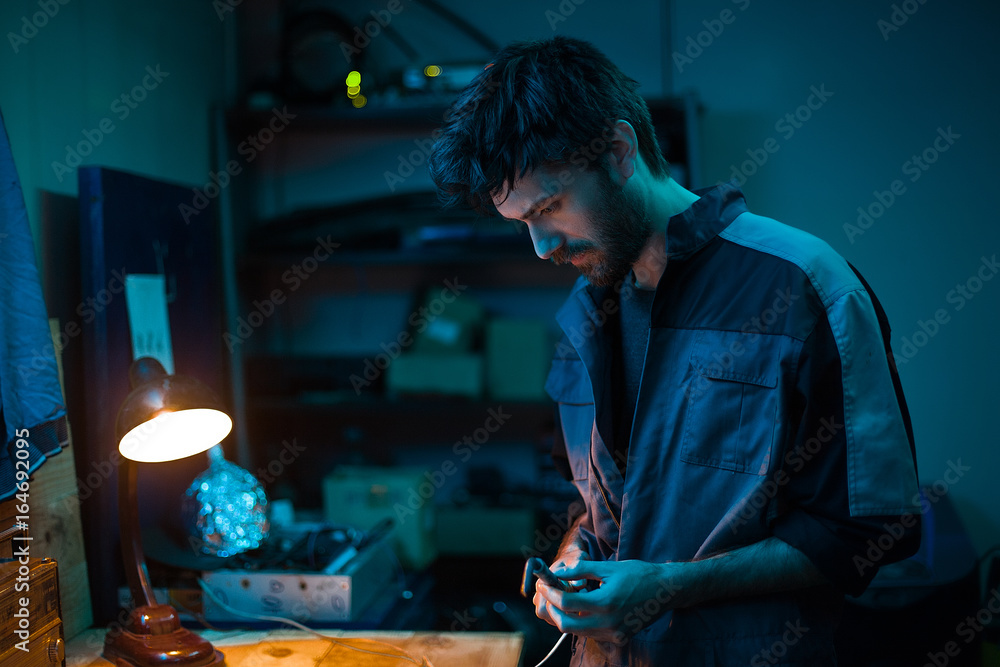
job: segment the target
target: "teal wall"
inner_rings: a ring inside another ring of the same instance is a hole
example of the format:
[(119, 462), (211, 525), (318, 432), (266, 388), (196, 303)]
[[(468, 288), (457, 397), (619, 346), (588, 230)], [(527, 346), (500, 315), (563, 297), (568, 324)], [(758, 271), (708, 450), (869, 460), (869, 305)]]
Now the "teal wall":
[[(690, 37), (707, 45), (696, 58), (671, 60), (675, 89), (695, 88), (704, 102), (704, 182), (712, 183), (732, 177), (734, 166), (746, 179), (744, 190), (751, 209), (809, 231), (828, 241), (864, 274), (880, 298), (893, 326), (893, 345), (914, 422), (921, 482), (943, 481), (950, 462), (969, 467), (947, 490), (980, 552), (1000, 541), (1000, 504), (997, 491), (1000, 457), (996, 412), (999, 408), (997, 327), (1000, 323), (1000, 277), (982, 261), (1000, 257), (1000, 227), (990, 201), (1000, 147), (997, 117), (1000, 64), (996, 44), (1000, 8), (995, 3), (966, 1), (790, 3), (773, 0), (674, 1), (670, 33), (673, 49), (686, 57)], [(833, 94), (806, 110), (813, 86)], [(876, 215), (866, 229), (857, 226), (859, 206)], [(714, 21), (727, 8), (733, 12), (720, 32)], [(807, 119), (796, 127), (784, 120), (788, 112)], [(926, 152), (933, 164), (918, 165), (912, 158)], [(980, 290), (966, 299), (955, 286)], [(719, 35), (702, 35), (707, 20)], [(953, 133), (950, 146), (938, 133)], [(992, 279), (979, 284), (978, 271)]]
[[(205, 183), (210, 167), (210, 106), (223, 101), (223, 23), (210, 3), (202, 0), (176, 0), (152, 3), (111, 0), (8, 0), (0, 5), (0, 103), (34, 232), (39, 234), (41, 190), (75, 196), (77, 191), (76, 168), (53, 165), (75, 164), (66, 147), (91, 152), (80, 163), (97, 164), (191, 185)], [(146, 67), (160, 72), (153, 78)]]

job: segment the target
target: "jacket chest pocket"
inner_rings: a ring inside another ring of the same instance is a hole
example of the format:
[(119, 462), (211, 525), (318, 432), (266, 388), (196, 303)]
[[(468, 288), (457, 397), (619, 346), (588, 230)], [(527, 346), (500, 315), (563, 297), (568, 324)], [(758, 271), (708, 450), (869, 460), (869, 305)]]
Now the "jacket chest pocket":
[(703, 330), (697, 333), (691, 353), (687, 403), (680, 457), (685, 462), (741, 473), (763, 475), (768, 471), (779, 415), (779, 382), (784, 336), (726, 331)]

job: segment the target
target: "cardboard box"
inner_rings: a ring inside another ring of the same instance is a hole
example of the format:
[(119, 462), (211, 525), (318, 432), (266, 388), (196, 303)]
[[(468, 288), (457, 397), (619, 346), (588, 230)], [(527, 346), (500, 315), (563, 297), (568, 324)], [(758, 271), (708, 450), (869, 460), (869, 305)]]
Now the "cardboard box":
[(409, 322), (414, 328), (413, 352), (425, 354), (446, 354), (465, 353), (471, 351), (481, 332), (485, 316), (483, 306), (471, 296), (457, 293), (455, 289), (447, 286), (443, 288), (433, 288), (427, 292), (423, 303)]
[(203, 595), (204, 617), (211, 622), (247, 622), (247, 617), (229, 612), (225, 606), (244, 613), (271, 616), (285, 616), (301, 622), (355, 622), (361, 620), (368, 609), (377, 601), (398, 590), (399, 583), (393, 573), (397, 571), (391, 551), (379, 543), (358, 552), (337, 574), (280, 570), (261, 570), (219, 569), (203, 573), (203, 580), (213, 595)]
[(486, 357), (486, 379), (488, 391), (491, 398), (502, 400), (545, 400), (547, 395), (543, 387), (551, 364), (553, 346), (547, 326), (542, 320), (526, 320), (496, 319), (487, 324), (485, 341)]
[(403, 468), (356, 466), (339, 466), (323, 480), (323, 494), (324, 516), (326, 520), (368, 530), (387, 518), (393, 519), (392, 539), (395, 551), (404, 567), (415, 570), (422, 569), (434, 560), (438, 552), (434, 538), (435, 518), (433, 495), (436, 489), (426, 477), (423, 468)]
[(483, 392), (483, 357), (478, 354), (429, 354), (412, 352), (403, 355), (392, 361), (387, 370), (386, 383), (389, 393), (402, 394), (433, 394), (463, 396), (475, 399), (480, 398)]

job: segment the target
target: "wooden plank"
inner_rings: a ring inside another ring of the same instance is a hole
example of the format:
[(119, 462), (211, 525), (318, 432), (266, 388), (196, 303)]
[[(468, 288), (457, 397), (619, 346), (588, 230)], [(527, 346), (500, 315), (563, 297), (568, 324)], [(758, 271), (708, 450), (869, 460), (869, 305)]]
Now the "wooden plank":
[[(431, 667), (518, 667), (524, 638), (520, 633), (430, 632), (358, 632), (324, 631), (331, 639), (318, 638), (301, 631), (274, 630), (230, 633), (209, 631), (200, 633), (224, 653), (227, 666), (252, 665), (257, 667), (399, 667), (408, 657), (415, 663)], [(99, 657), (104, 631), (94, 630), (83, 633), (67, 645), (67, 667), (108, 667), (111, 663)]]

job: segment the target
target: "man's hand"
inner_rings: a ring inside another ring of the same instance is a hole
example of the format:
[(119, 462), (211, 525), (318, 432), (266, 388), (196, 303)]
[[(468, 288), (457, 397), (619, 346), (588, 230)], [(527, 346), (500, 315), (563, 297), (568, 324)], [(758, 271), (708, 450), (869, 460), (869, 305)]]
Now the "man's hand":
[(593, 561), (577, 558), (577, 562), (560, 567), (558, 561), (551, 570), (560, 579), (597, 581), (600, 586), (594, 590), (559, 591), (538, 581), (535, 594), (536, 614), (561, 630), (605, 641), (621, 642), (656, 620), (670, 609), (694, 606), (708, 601), (766, 594), (829, 584), (827, 580), (804, 554), (777, 538), (771, 537), (760, 542), (697, 561), (654, 563), (634, 560), (620, 561)]
[(555, 561), (551, 564), (550, 568), (554, 571), (558, 569), (562, 570), (576, 567), (585, 561), (589, 561), (589, 557), (587, 553), (583, 548), (577, 547), (571, 547), (560, 552)]
[(553, 573), (562, 579), (598, 581), (600, 586), (594, 590), (561, 591), (539, 582), (536, 586), (536, 613), (563, 632), (585, 635), (601, 641), (620, 642), (644, 627), (676, 605), (676, 595), (681, 588), (676, 580), (681, 563), (657, 564), (634, 560), (628, 561), (595, 561), (579, 560), (575, 565), (562, 567), (553, 566)]
[[(558, 557), (552, 564), (550, 569), (557, 570), (564, 570), (568, 568), (575, 568), (588, 558), (587, 552), (577, 546), (572, 546), (561, 551)], [(548, 587), (542, 582), (536, 579), (535, 586), (535, 593), (533, 599), (537, 616), (552, 625), (557, 625), (549, 613), (546, 599), (539, 592), (542, 586)], [(577, 590), (586, 584), (584, 580), (566, 582), (572, 590)]]

